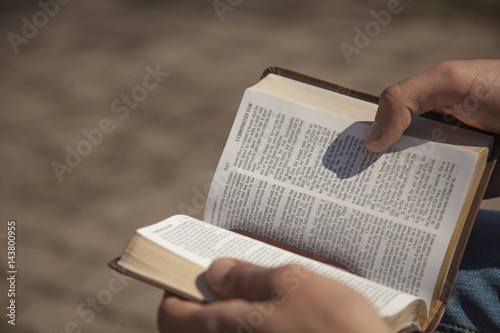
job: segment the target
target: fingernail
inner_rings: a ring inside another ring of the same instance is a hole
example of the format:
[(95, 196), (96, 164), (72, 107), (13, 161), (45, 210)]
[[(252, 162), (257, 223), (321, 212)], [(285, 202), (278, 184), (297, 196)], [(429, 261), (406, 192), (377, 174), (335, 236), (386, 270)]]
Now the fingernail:
[(213, 262), (209, 269), (207, 273), (209, 282), (213, 287), (219, 285), (223, 282), (225, 277), (230, 270), (236, 265), (236, 261), (229, 259), (220, 259)]
[(381, 127), (377, 122), (373, 122), (373, 123), (366, 136), (365, 137), (364, 142), (368, 143), (376, 141), (380, 138), (381, 134)]

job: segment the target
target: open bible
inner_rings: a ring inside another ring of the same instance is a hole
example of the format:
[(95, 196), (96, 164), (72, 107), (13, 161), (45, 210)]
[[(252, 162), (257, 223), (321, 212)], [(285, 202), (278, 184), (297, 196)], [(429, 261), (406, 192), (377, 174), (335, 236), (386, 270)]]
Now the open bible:
[[(400, 140), (383, 153), (370, 153), (363, 148), (362, 142), (375, 116), (378, 98), (284, 69), (270, 67), (256, 85), (246, 90), (211, 186), (205, 209), (204, 222), (182, 215), (178, 215), (151, 226), (139, 229), (121, 257), (111, 263), (111, 267), (193, 300), (212, 301), (216, 298), (204, 284), (203, 273), (213, 260), (222, 257), (233, 257), (269, 267), (297, 263), (352, 287), (367, 298), (395, 332), (413, 326), (429, 332), (436, 326), (445, 308), (470, 230), (496, 160), (491, 152), (495, 142), (491, 136), (423, 118), (416, 118)], [(224, 229), (238, 229), (273, 240), (345, 265), (357, 274), (259, 242)]]

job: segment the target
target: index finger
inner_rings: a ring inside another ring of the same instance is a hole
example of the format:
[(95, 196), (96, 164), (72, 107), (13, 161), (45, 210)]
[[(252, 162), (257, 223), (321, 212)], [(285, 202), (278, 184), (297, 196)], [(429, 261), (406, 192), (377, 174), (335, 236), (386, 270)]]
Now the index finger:
[(464, 66), (455, 62), (446, 62), (435, 66), (421, 73), (411, 77), (387, 88), (381, 94), (375, 122), (366, 137), (364, 143), (367, 150), (374, 152), (379, 152), (388, 148), (398, 140), (411, 123), (411, 118), (417, 116), (434, 109), (447, 109), (462, 99), (467, 93), (473, 80), (473, 73)]

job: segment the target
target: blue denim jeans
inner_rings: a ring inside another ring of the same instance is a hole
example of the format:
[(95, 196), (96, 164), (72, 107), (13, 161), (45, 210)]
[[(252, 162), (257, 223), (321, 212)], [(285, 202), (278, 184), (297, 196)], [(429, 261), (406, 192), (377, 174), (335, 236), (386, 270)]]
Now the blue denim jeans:
[(455, 282), (447, 308), (442, 319), (435, 332), (444, 333), (467, 333), (476, 332), (487, 333), (500, 332), (500, 211), (480, 210), (477, 217), (468, 242)]

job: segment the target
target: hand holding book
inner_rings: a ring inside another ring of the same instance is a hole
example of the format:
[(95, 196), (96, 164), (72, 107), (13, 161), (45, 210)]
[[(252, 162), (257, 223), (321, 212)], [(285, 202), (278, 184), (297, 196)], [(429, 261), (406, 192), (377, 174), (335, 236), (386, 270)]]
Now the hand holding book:
[[(411, 331), (417, 322), (427, 332), (432, 331), (444, 311), (466, 241), (495, 160), (487, 160), (494, 142), (493, 137), (417, 118), (402, 138), (383, 154), (369, 154), (360, 145), (375, 115), (377, 98), (287, 70), (270, 68), (267, 76), (245, 93), (213, 182), (206, 205), (204, 222), (188, 223), (189, 217), (176, 217), (138, 231), (121, 258), (112, 263), (112, 267), (189, 299), (203, 302), (215, 298), (206, 295), (214, 291), (225, 300), (208, 304), (199, 304), (167, 297), (159, 311), (159, 328), (166, 332), (230, 332), (330, 332), (339, 325), (342, 332)], [(362, 277), (344, 275), (312, 261), (303, 264), (323, 276), (303, 270), (298, 271), (308, 276), (299, 292), (284, 292), (287, 282), (275, 277), (297, 266), (279, 266), (304, 260), (237, 237), (217, 226), (227, 229), (240, 229), (282, 242), (348, 266)], [(382, 125), (380, 135), (384, 138), (388, 129), (394, 134), (389, 140), (396, 141), (405, 127), (406, 115)], [(233, 255), (267, 268), (239, 262), (225, 273), (231, 261), (218, 262), (204, 275), (212, 260)], [(433, 128), (448, 138), (444, 142), (431, 139)], [(276, 289), (291, 301), (278, 304), (282, 299), (268, 291)], [(272, 305), (276, 311), (268, 317), (261, 310)], [(217, 286), (217, 273), (224, 282), (224, 290)], [(360, 296), (338, 282), (350, 286), (365, 297)], [(372, 317), (371, 305), (379, 316)], [(327, 280), (326, 275), (339, 282)]]
[[(380, 97), (379, 106), (374, 124), (365, 139), (364, 144), (367, 150), (374, 152), (379, 152), (388, 148), (398, 140), (410, 124), (412, 118), (423, 114), (431, 110), (454, 116), (460, 121), (470, 126), (493, 133), (500, 134), (500, 60), (468, 60), (466, 61), (450, 61), (441, 63), (421, 73), (406, 79), (385, 89)], [(485, 198), (490, 198), (500, 196), (500, 172), (497, 167), (496, 173), (492, 177)], [(449, 122), (453, 121), (449, 116)]]
[(226, 301), (202, 305), (172, 297), (165, 298), (160, 308), (158, 323), (161, 332), (177, 333), (196, 332), (216, 333), (223, 332), (297, 332), (298, 327), (303, 332), (325, 333), (336, 332), (362, 332), (385, 333), (390, 332), (371, 305), (362, 297), (351, 289), (339, 283), (314, 273), (300, 266), (290, 265), (271, 269), (232, 259), (221, 259), (214, 262), (207, 271), (206, 278), (211, 288)]
[(396, 142), (410, 125), (411, 117), (415, 117), (431, 110), (439, 111), (450, 114), (466, 124), (494, 133), (500, 133), (500, 60), (470, 60), (468, 61), (451, 61), (442, 63), (385, 89), (380, 97), (379, 106), (374, 125), (365, 140), (365, 146), (369, 151), (378, 152), (386, 149)]

